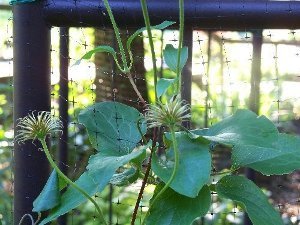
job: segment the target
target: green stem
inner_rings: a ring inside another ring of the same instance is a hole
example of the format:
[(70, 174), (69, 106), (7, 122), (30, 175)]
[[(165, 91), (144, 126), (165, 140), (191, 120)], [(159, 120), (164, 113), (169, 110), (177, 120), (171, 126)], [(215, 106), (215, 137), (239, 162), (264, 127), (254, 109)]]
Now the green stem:
[(229, 171), (220, 172), (216, 172), (211, 174), (213, 176), (223, 175), (226, 174), (230, 174), (234, 171), (229, 170)]
[(165, 185), (155, 197), (151, 203), (148, 210), (142, 223), (142, 225), (145, 225), (146, 219), (147, 218), (149, 214), (151, 209), (156, 202), (169, 187), (172, 182), (174, 179), (177, 173), (179, 165), (179, 152), (178, 145), (175, 134), (175, 130), (174, 127), (170, 127), (171, 138), (172, 138), (173, 147), (175, 162), (174, 167), (171, 176)]
[(124, 49), (120, 35), (120, 32), (116, 23), (110, 6), (108, 2), (108, 0), (103, 0), (105, 6), (112, 24), (115, 35), (119, 48), (121, 56), (122, 62), (123, 62), (124, 70), (125, 73), (129, 72), (127, 63), (125, 51)]
[(137, 127), (138, 131), (141, 136), (142, 140), (144, 143), (142, 144), (146, 144), (147, 142), (147, 140), (142, 131), (140, 125), (141, 125), (144, 118), (140, 118), (137, 122)]
[(99, 215), (100, 219), (103, 224), (107, 225), (101, 210), (95, 200), (87, 193), (81, 188), (72, 181), (64, 174), (61, 171), (53, 160), (50, 154), (45, 140), (43, 139), (39, 139), (40, 143), (41, 142), (43, 149), (50, 164), (56, 171), (59, 176), (60, 177), (68, 184), (74, 188), (78, 191), (94, 204)]
[(150, 21), (149, 15), (147, 7), (146, 0), (140, 0), (141, 5), (146, 28), (147, 29), (147, 33), (149, 38), (149, 43), (151, 52), (152, 60), (154, 75), (154, 85), (155, 101), (157, 101), (157, 95), (156, 91), (157, 81), (157, 75), (156, 60), (154, 48), (153, 38), (152, 35)]
[(179, 23), (180, 21), (179, 28), (179, 42), (178, 46), (177, 63), (177, 69), (176, 73), (177, 77), (177, 93), (180, 93), (181, 81), (181, 72), (180, 65), (181, 55), (181, 51), (183, 46), (183, 42), (184, 24), (184, 0), (179, 0)]

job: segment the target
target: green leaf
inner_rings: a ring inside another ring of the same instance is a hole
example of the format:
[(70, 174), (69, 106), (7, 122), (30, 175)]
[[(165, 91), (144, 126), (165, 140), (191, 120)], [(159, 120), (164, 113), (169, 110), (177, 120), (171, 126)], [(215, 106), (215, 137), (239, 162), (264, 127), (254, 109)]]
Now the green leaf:
[[(142, 153), (137, 157), (131, 160), (131, 162), (139, 171), (142, 167), (142, 165), (144, 161), (147, 156), (147, 152), (145, 151)], [(146, 146), (150, 147), (150, 143), (152, 143), (151, 139)]]
[[(130, 154), (122, 156), (109, 156), (101, 153), (91, 156), (87, 168), (89, 170), (82, 174), (79, 179), (75, 183), (84, 190), (91, 196), (97, 192), (101, 192), (104, 188), (109, 182), (115, 172), (119, 167), (124, 165), (133, 159), (140, 156), (151, 145), (151, 141), (147, 146), (142, 146), (137, 148), (133, 150)], [(61, 204), (52, 211), (47, 218), (42, 221), (39, 225), (42, 225), (47, 223), (77, 207), (81, 204), (87, 200), (86, 198), (75, 189), (71, 187), (69, 187), (66, 192), (62, 195), (61, 200)]]
[(129, 154), (124, 155), (120, 156), (108, 155), (108, 153), (103, 153), (101, 152), (97, 154), (90, 157), (89, 162), (87, 167), (89, 175), (93, 178), (95, 182), (103, 182), (107, 184), (110, 180), (114, 174), (117, 169), (132, 160), (139, 157), (140, 155), (144, 154), (146, 150), (151, 145), (151, 141), (145, 146), (141, 146), (136, 148)]
[(38, 0), (12, 0), (8, 2), (10, 3), (8, 4), (12, 5), (23, 4), (27, 4), (33, 2), (40, 1)]
[(278, 212), (269, 204), (268, 200), (262, 191), (251, 181), (244, 177), (240, 176), (234, 176), (230, 175), (222, 178), (216, 185), (216, 189), (219, 196), (223, 198), (227, 198), (237, 202), (241, 204), (248, 214), (251, 220), (254, 225), (283, 225), (283, 222)]
[[(101, 102), (93, 105), (80, 112), (79, 117), (79, 122), (85, 125), (86, 129), (87, 128), (90, 140), (94, 148), (103, 153), (108, 153), (108, 155), (112, 155), (119, 156), (124, 155), (132, 151), (132, 149), (136, 147), (137, 143), (141, 140), (141, 135), (138, 130), (137, 124), (139, 120), (144, 117), (135, 108), (116, 102)], [(144, 135), (147, 129), (145, 120), (143, 118), (141, 121), (141, 130)]]
[[(209, 188), (206, 186), (204, 186), (195, 198), (191, 198), (181, 195), (169, 188), (163, 194), (157, 203), (151, 207), (149, 215), (146, 219), (146, 225), (190, 225), (196, 217), (203, 216), (207, 213), (211, 204), (211, 196)], [(155, 192), (157, 193), (164, 185), (159, 185)]]
[(81, 59), (77, 60), (74, 65), (79, 65), (83, 59), (89, 59), (91, 58), (93, 54), (97, 53), (104, 52), (111, 54), (116, 62), (118, 63), (117, 58), (116, 52), (115, 51), (112, 47), (108, 46), (97, 46), (97, 47), (92, 50), (91, 50), (81, 57)]
[(54, 169), (42, 191), (36, 199), (34, 200), (33, 205), (33, 212), (40, 212), (49, 210), (60, 204), (60, 198), (59, 179), (57, 173)]
[(229, 117), (214, 125), (208, 129), (195, 130), (191, 131), (193, 134), (198, 135), (203, 137), (211, 141), (227, 145), (237, 145), (241, 146), (246, 145), (251, 145), (265, 147), (270, 147), (272, 143), (276, 142), (278, 138), (278, 131), (274, 124), (268, 119), (264, 116), (258, 116), (254, 113), (248, 110), (237, 110), (235, 114)]
[[(103, 103), (98, 103), (82, 111), (79, 116), (79, 121), (85, 125), (88, 131), (91, 143), (99, 152), (95, 155), (91, 156), (88, 163), (87, 170), (75, 183), (84, 190), (91, 196), (97, 192), (101, 192), (111, 179), (118, 168), (137, 158), (142, 161), (141, 156), (145, 156), (145, 151), (152, 143), (150, 142), (145, 146), (136, 147), (141, 138), (141, 134), (138, 132), (137, 125), (137, 121), (141, 119), (141, 115), (136, 109), (117, 102), (101, 102)], [(41, 224), (45, 224), (70, 211), (86, 201), (86, 198), (75, 189), (70, 186), (61, 198), (61, 204), (52, 211), (48, 217), (41, 222)], [(143, 121), (141, 129), (144, 134), (146, 131), (146, 125)]]
[(162, 78), (157, 82), (156, 93), (157, 91), (157, 96), (158, 98), (162, 96), (167, 90), (168, 88), (174, 84), (177, 80), (178, 79), (172, 79)]
[(266, 175), (272, 175), (276, 174), (279, 175), (289, 173), (295, 170), (300, 168), (300, 138), (293, 136), (285, 134), (279, 134), (277, 141), (272, 143), (271, 147), (263, 147), (252, 145), (234, 146), (232, 154), (232, 159), (234, 166), (239, 167), (249, 167), (262, 173)]
[[(177, 61), (178, 49), (173, 47), (173, 45), (169, 44), (167, 44), (163, 52), (163, 55), (166, 63), (170, 69), (171, 70), (176, 73), (177, 71)], [(188, 57), (188, 49), (187, 47), (183, 47), (181, 50), (180, 59), (180, 63), (179, 67), (180, 71), (182, 70), (187, 61)]]
[[(69, 187), (66, 191), (66, 192), (62, 194), (61, 199), (61, 204), (55, 208), (51, 211), (47, 218), (40, 222), (39, 225), (43, 225), (48, 223), (53, 220), (57, 219), (60, 216), (70, 211), (78, 206), (87, 200), (84, 196), (75, 189), (71, 187)], [(75, 183), (80, 187), (86, 191), (90, 196), (93, 196), (97, 191), (101, 190), (105, 187), (106, 183), (97, 183), (89, 176), (87, 172), (84, 172)]]
[(120, 173), (117, 173), (113, 175), (109, 182), (110, 184), (118, 186), (123, 186), (127, 185), (131, 183), (131, 179), (134, 177), (137, 177), (135, 176), (137, 172), (137, 170), (133, 167), (131, 167)]
[[(134, 39), (139, 35), (148, 29), (145, 27), (139, 29), (129, 37), (126, 44), (128, 51), (132, 50), (131, 49), (131, 44)], [(160, 24), (153, 26), (151, 26), (151, 30), (162, 30), (176, 23), (172, 21), (165, 21)]]
[(66, 181), (60, 178), (59, 179), (59, 189), (60, 191), (64, 189), (66, 186), (67, 188), (68, 183), (67, 185)]
[(252, 112), (247, 110), (239, 110), (232, 116), (227, 118), (208, 129), (196, 130), (192, 131), (195, 139), (201, 137), (210, 140), (212, 143), (230, 145), (233, 149), (232, 156), (233, 168), (244, 167), (249, 167), (266, 175), (281, 174), (289, 173), (296, 169), (300, 168), (300, 140), (299, 138), (284, 134), (280, 134), (274, 124), (264, 116), (258, 116)]
[[(207, 146), (199, 141), (194, 139), (190, 139), (187, 134), (182, 133), (177, 135), (176, 139), (178, 143), (179, 153), (179, 167), (176, 175), (170, 186), (174, 190), (180, 194), (184, 195), (188, 197), (196, 197), (201, 189), (209, 180), (211, 168), (211, 156)], [(167, 151), (167, 160), (168, 161), (164, 162), (156, 155), (153, 156), (152, 167), (154, 173), (166, 183), (171, 176), (173, 169), (174, 162), (173, 155), (173, 150), (171, 146)]]

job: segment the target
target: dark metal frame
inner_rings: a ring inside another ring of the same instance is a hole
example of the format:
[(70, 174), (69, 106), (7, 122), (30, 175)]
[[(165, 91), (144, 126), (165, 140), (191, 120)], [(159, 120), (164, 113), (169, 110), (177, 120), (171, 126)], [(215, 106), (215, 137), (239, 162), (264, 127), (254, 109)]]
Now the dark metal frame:
[[(50, 110), (50, 26), (62, 26), (66, 27), (75, 26), (111, 26), (102, 2), (98, 0), (86, 0), (82, 1), (72, 0), (41, 0), (33, 3), (15, 5), (13, 9), (14, 17), (14, 100), (14, 121), (34, 110)], [(192, 43), (192, 29), (197, 28), (215, 30), (243, 30), (273, 28), (295, 29), (300, 27), (300, 1), (266, 1), (244, 0), (185, 0), (186, 22), (186, 40), (190, 50)], [(20, 145), (16, 142), (14, 154), (14, 224), (16, 225), (23, 215), (31, 212), (33, 201), (43, 188), (49, 173), (48, 165), (43, 152), (38, 150), (39, 146), (29, 143)], [(122, 27), (139, 27), (144, 26), (139, 0), (109, 0), (118, 24)], [(151, 0), (148, 4), (152, 24), (157, 24), (167, 19), (172, 20), (178, 20), (178, 8), (177, 1), (163, 0)], [(182, 91), (183, 98), (190, 102), (191, 94), (191, 70), (185, 68), (185, 74), (183, 82), (184, 87)], [(22, 224), (31, 224), (29, 220)], [(191, 66), (191, 60), (187, 63)]]
[[(18, 5), (13, 7), (14, 21), (13, 31), (14, 41), (14, 62), (13, 66), (14, 72), (14, 117), (15, 125), (18, 118), (26, 116), (31, 111), (50, 111), (50, 31), (50, 27), (47, 26), (42, 16), (42, 4), (30, 4)], [(48, 177), (49, 171), (48, 163), (44, 153), (39, 150), (39, 145), (28, 142), (24, 144), (15, 143), (14, 150), (14, 224), (18, 224), (19, 220), (23, 215), (32, 211), (32, 203), (42, 189)], [(28, 218), (23, 224), (32, 224)]]
[[(185, 10), (186, 14), (185, 19), (187, 25), (204, 29), (224, 29), (235, 30), (274, 28), (281, 28), (292, 29), (299, 28), (300, 22), (300, 3), (296, 1), (276, 1), (254, 0), (185, 0)], [(102, 1), (94, 0), (75, 1), (71, 0), (57, 1), (49, 0), (44, 3), (44, 7), (45, 18), (51, 25), (58, 26), (109, 26), (109, 19)], [(137, 28), (136, 27), (144, 26), (144, 23), (139, 0), (111, 0), (110, 3), (117, 22), (120, 26)], [(177, 1), (163, 0), (152, 0), (148, 2), (149, 13), (153, 24), (157, 24), (167, 19), (174, 20), (178, 20), (178, 5)], [(126, 15), (126, 20), (123, 19)]]
[[(59, 140), (58, 153), (57, 159), (58, 157), (59, 166), (62, 172), (67, 175), (68, 173), (68, 155), (69, 157), (68, 150), (68, 133), (69, 135), (68, 128), (69, 118), (68, 114), (69, 102), (68, 98), (69, 90), (68, 86), (69, 82), (68, 80), (69, 56), (69, 29), (66, 27), (61, 27), (60, 30), (60, 51), (59, 49), (60, 54), (59, 58), (60, 64), (60, 70), (59, 93), (59, 115), (62, 121), (63, 125), (62, 133)], [(67, 217), (68, 216), (64, 215), (58, 218), (58, 225), (67, 225)]]

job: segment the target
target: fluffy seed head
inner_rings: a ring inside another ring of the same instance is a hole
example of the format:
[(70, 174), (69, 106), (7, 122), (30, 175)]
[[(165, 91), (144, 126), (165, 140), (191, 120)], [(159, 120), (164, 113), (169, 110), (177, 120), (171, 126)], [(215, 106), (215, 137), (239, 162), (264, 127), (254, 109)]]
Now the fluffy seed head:
[(45, 139), (47, 135), (49, 135), (53, 132), (61, 132), (63, 126), (61, 120), (51, 115), (51, 113), (46, 111), (39, 111), (36, 116), (33, 112), (22, 118), (20, 118), (16, 127), (18, 128), (17, 134), (15, 137), (15, 141), (19, 143), (24, 143), (26, 140)]
[(148, 127), (150, 128), (164, 126), (169, 127), (180, 126), (183, 121), (188, 121), (191, 117), (190, 110), (190, 106), (183, 101), (180, 100), (179, 97), (175, 97), (168, 101), (164, 104), (160, 102), (159, 102), (155, 105), (150, 104), (145, 116), (148, 123)]

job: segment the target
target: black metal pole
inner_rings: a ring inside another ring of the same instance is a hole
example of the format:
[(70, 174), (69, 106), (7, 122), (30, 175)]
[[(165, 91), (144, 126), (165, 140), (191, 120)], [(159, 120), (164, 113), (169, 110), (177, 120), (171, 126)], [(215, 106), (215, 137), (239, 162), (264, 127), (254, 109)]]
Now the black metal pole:
[[(69, 55), (69, 29), (66, 27), (61, 27), (60, 30), (60, 70), (59, 93), (59, 116), (62, 121), (63, 125), (63, 131), (60, 137), (59, 141), (58, 154), (58, 158), (59, 166), (62, 172), (67, 175), (68, 171), (68, 124), (69, 120), (68, 115), (68, 94), (69, 90), (68, 85), (68, 77)], [(58, 225), (67, 225), (67, 215), (64, 215), (58, 218)]]
[[(293, 29), (300, 28), (300, 1), (270, 1), (248, 0), (185, 0), (185, 23), (195, 28), (221, 30), (236, 30), (274, 28), (278, 28)], [(46, 0), (44, 6), (44, 11), (45, 17), (49, 23), (55, 26), (107, 26), (111, 24), (107, 13), (102, 1), (96, 0), (86, 0), (82, 1), (66, 0), (62, 1)], [(109, 2), (117, 22), (119, 26), (129, 28), (143, 27), (144, 23), (139, 0), (110, 0)], [(152, 24), (158, 24), (165, 20), (178, 20), (178, 5), (177, 1), (163, 0), (152, 0), (147, 3)]]
[[(187, 62), (182, 71), (181, 84), (181, 95), (182, 99), (186, 101), (189, 104), (191, 104), (191, 100), (192, 80), (192, 58), (193, 50), (192, 52), (193, 44), (193, 27), (188, 27), (186, 26), (184, 30), (184, 35), (183, 46), (189, 47), (188, 48), (188, 58)], [(187, 128), (190, 128), (190, 121), (187, 121), (182, 124)]]
[[(249, 100), (249, 109), (257, 114), (259, 114), (260, 101), (260, 93), (261, 71), (261, 53), (263, 41), (262, 30), (257, 30), (252, 32), (253, 36), (253, 42), (252, 40), (253, 46), (252, 66), (251, 75), (251, 88)], [(246, 174), (247, 178), (253, 181), (255, 181), (255, 171), (251, 169), (246, 169)], [(252, 223), (247, 214), (246, 214), (244, 218), (244, 225), (252, 225)]]
[[(50, 29), (44, 22), (41, 3), (31, 3), (29, 4), (20, 4), (13, 7), (13, 16), (14, 24), (13, 29), (14, 47), (14, 121), (16, 126), (18, 118), (26, 116), (31, 111), (50, 111)], [(38, 150), (40, 146), (37, 144), (34, 145), (29, 141), (24, 144), (15, 143), (14, 150), (14, 224), (17, 225), (22, 216), (27, 213), (32, 213), (32, 203), (41, 191), (49, 175), (49, 167), (45, 155), (42, 151)], [(32, 223), (28, 218), (21, 225), (31, 225)], [(15, 134), (17, 130), (15, 127)]]

